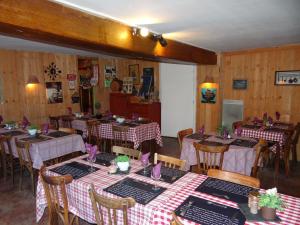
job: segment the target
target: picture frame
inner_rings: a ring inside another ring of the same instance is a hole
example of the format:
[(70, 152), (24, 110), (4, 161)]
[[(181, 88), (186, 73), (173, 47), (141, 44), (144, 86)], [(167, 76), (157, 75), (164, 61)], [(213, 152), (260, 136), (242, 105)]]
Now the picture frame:
[(133, 79), (133, 83), (136, 85), (140, 84), (140, 77), (139, 68), (139, 64), (131, 64), (133, 65), (129, 65), (129, 77), (132, 77)]
[(215, 104), (216, 103), (217, 89), (215, 88), (210, 88), (202, 87), (201, 90), (201, 103)]
[(248, 83), (246, 79), (234, 79), (233, 82), (233, 89), (243, 90), (247, 89), (247, 87)]
[(279, 86), (296, 85), (300, 85), (300, 70), (289, 70), (285, 71), (276, 71), (275, 74), (274, 84)]
[(47, 103), (49, 104), (62, 103), (63, 101), (63, 95), (62, 86), (62, 82), (46, 82), (46, 89)]

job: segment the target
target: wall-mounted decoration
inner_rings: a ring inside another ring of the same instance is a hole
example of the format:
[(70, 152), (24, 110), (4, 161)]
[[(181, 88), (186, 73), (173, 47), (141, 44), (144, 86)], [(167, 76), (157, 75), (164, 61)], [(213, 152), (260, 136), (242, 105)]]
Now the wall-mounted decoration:
[(123, 86), (122, 91), (125, 93), (131, 94), (133, 89), (133, 78), (131, 77), (124, 77), (123, 80)]
[(106, 87), (110, 87), (112, 80), (116, 78), (117, 77), (116, 74), (116, 66), (113, 66), (105, 65), (104, 72), (104, 86)]
[(80, 75), (80, 86), (84, 89), (88, 89), (92, 87), (91, 84), (90, 79), (91, 78), (87, 77)]
[(78, 92), (76, 90), (76, 93), (75, 91), (71, 97), (72, 102), (73, 104), (81, 102), (80, 101), (80, 97)]
[(44, 71), (44, 73), (48, 74), (49, 78), (54, 81), (55, 80), (57, 76), (59, 76), (62, 72), (56, 65), (53, 61)]
[(62, 83), (60, 82), (46, 82), (46, 92), (47, 100), (48, 104), (61, 103), (63, 102), (63, 96), (62, 87)]
[(139, 96), (143, 96), (146, 99), (148, 99), (150, 94), (150, 90), (152, 81), (152, 76), (143, 76), (143, 83), (139, 93)]
[(300, 70), (296, 70), (292, 71), (276, 71), (275, 74), (275, 85), (300, 85)]
[(242, 89), (240, 90), (244, 89), (247, 89), (247, 80), (233, 80), (233, 89)]
[(143, 68), (143, 77), (146, 76), (151, 76), (152, 78), (152, 80), (150, 88), (150, 92), (154, 92), (154, 68), (152, 67), (148, 68)]
[(93, 75), (90, 81), (90, 82), (92, 86), (96, 86), (98, 84), (99, 74), (99, 68), (98, 64), (94, 65), (93, 66)]
[(201, 101), (202, 103), (206, 103), (215, 104), (216, 102), (216, 97), (217, 89), (215, 88), (210, 88), (202, 87), (201, 90)]
[(134, 65), (129, 65), (129, 77), (132, 77), (133, 79), (133, 83), (136, 84), (140, 84), (140, 79), (139, 68), (139, 64), (132, 64)]
[(67, 74), (67, 78), (70, 91), (71, 90), (75, 90), (77, 85), (77, 78), (76, 74)]

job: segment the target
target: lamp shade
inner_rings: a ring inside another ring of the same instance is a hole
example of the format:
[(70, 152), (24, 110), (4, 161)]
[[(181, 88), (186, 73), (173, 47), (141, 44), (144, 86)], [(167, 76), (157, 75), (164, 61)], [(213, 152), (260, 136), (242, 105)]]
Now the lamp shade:
[(206, 76), (203, 82), (204, 83), (214, 83), (213, 77), (209, 76)]
[(28, 84), (39, 84), (39, 81), (37, 77), (33, 75), (29, 76), (27, 83)]

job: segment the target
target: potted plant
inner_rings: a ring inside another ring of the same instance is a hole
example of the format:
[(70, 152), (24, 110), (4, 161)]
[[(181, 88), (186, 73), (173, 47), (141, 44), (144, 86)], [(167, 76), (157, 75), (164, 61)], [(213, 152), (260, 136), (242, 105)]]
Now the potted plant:
[(7, 121), (5, 124), (7, 129), (11, 129), (15, 128), (16, 124), (16, 122), (14, 121)]
[(100, 102), (96, 102), (94, 106), (96, 110), (96, 118), (101, 119), (102, 116), (100, 112), (101, 107), (101, 103)]
[(125, 155), (121, 156), (119, 156), (116, 158), (116, 162), (118, 167), (120, 170), (121, 171), (127, 171), (129, 168), (129, 157)]
[(36, 135), (38, 128), (37, 126), (32, 124), (32, 126), (31, 124), (28, 128), (28, 133), (33, 136)]
[(259, 198), (259, 205), (261, 208), (262, 217), (268, 220), (274, 220), (276, 215), (276, 209), (281, 210), (283, 209), (283, 202), (281, 198), (279, 196), (277, 192), (277, 188), (271, 188), (273, 189), (268, 189), (265, 194), (261, 194)]

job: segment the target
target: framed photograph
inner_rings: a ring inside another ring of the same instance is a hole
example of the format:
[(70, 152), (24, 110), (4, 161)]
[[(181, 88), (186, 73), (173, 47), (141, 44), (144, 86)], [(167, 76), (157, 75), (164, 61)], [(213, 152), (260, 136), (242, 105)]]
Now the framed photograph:
[(247, 89), (247, 80), (233, 80), (233, 89), (238, 89), (242, 90), (243, 89)]
[(136, 84), (140, 84), (140, 77), (139, 68), (139, 64), (132, 64), (134, 65), (129, 65), (129, 77), (132, 77), (133, 79), (133, 83)]
[(201, 88), (201, 102), (204, 103), (215, 104), (216, 102), (216, 95), (217, 89), (215, 88)]
[(300, 85), (300, 70), (295, 70), (291, 71), (276, 71), (275, 74), (275, 85)]
[(62, 83), (60, 82), (46, 82), (46, 92), (47, 100), (48, 104), (62, 103), (63, 101)]

